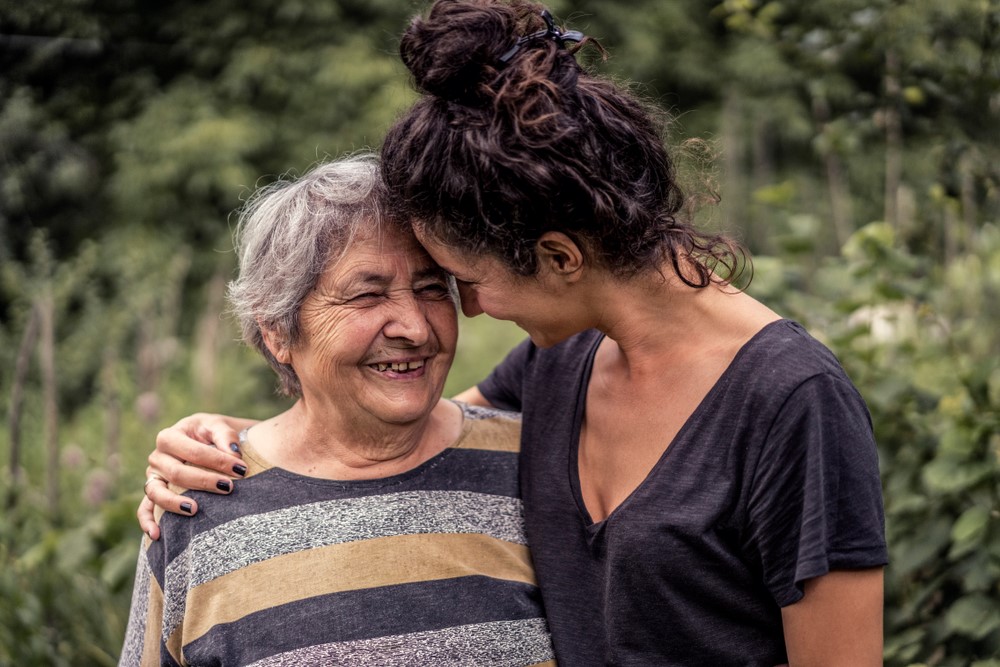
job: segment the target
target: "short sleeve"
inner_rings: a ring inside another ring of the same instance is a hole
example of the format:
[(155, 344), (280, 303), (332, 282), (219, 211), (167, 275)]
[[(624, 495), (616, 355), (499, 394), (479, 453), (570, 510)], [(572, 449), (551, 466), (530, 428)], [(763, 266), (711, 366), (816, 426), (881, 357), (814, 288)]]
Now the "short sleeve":
[(814, 376), (800, 384), (789, 396), (778, 413), (764, 443), (753, 478), (748, 509), (749, 540), (761, 559), (764, 581), (779, 606), (788, 606), (803, 597), (802, 582), (838, 569), (856, 569), (884, 565), (887, 561), (883, 510), (877, 453), (868, 410), (859, 394), (846, 378), (827, 373)]
[(530, 339), (525, 339), (512, 350), (484, 381), (476, 386), (492, 406), (500, 409), (518, 412), (522, 412), (523, 392), (524, 380), (528, 373), (528, 368), (534, 356), (536, 349)]

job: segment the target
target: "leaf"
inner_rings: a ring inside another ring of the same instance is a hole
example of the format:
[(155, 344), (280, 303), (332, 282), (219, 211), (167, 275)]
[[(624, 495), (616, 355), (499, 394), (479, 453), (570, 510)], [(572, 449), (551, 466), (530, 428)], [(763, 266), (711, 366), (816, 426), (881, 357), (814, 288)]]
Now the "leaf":
[(895, 636), (887, 637), (885, 642), (884, 655), (885, 659), (890, 659), (894, 658), (906, 661), (913, 658), (920, 649), (922, 643), (926, 633), (924, 629), (918, 627), (916, 628), (911, 628)]
[(1000, 609), (995, 601), (982, 594), (976, 594), (963, 597), (954, 603), (948, 611), (945, 617), (948, 626), (952, 631), (977, 640), (982, 639), (992, 632), (1000, 627)]
[(956, 560), (979, 546), (983, 540), (990, 520), (990, 511), (982, 506), (975, 506), (966, 510), (959, 518), (953, 527), (951, 532), (952, 546), (949, 553), (949, 559)]
[(940, 552), (946, 547), (950, 539), (951, 522), (946, 517), (938, 517), (929, 520), (918, 534), (911, 535), (904, 539), (896, 540), (892, 545), (891, 568), (898, 577), (918, 569), (937, 557)]
[(953, 460), (938, 458), (927, 465), (923, 472), (923, 480), (928, 489), (932, 492), (943, 494), (952, 494), (967, 489), (993, 474), (993, 465), (988, 463), (966, 464), (961, 464)]

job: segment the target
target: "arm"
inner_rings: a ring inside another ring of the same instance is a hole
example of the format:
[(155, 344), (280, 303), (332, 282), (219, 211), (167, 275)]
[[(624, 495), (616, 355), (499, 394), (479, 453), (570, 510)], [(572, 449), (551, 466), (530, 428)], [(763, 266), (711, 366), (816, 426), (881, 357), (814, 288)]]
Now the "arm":
[(754, 472), (750, 525), (753, 543), (761, 559), (765, 582), (782, 610), (782, 621), (790, 667), (825, 667), (882, 665), (883, 566), (887, 560), (877, 454), (866, 409), (859, 396), (844, 379), (824, 373), (799, 385), (783, 404), (772, 424)]
[(879, 567), (859, 570), (837, 570), (804, 582), (804, 598), (781, 609), (786, 646), (790, 667), (875, 667), (883, 664), (883, 569)]
[(454, 396), (454, 400), (462, 402), (470, 405), (484, 407), (494, 407), (486, 397), (482, 394), (478, 388), (474, 386)]
[(143, 530), (152, 539), (159, 539), (159, 529), (153, 515), (153, 504), (157, 505), (168, 511), (189, 516), (197, 512), (197, 502), (174, 493), (167, 488), (165, 479), (182, 487), (224, 494), (232, 491), (232, 480), (245, 474), (246, 469), (239, 455), (238, 440), (239, 431), (256, 423), (252, 420), (199, 413), (182, 419), (173, 426), (163, 430), (157, 435), (156, 447), (148, 458), (146, 496), (138, 508), (137, 517)]
[[(154, 451), (148, 456), (146, 495), (137, 510), (137, 518), (142, 529), (153, 541), (159, 539), (160, 531), (154, 516), (155, 505), (176, 514), (193, 515), (198, 511), (197, 503), (190, 498), (178, 495), (168, 488), (167, 481), (189, 489), (203, 490), (219, 494), (229, 494), (233, 488), (231, 480), (242, 476), (246, 470), (239, 455), (238, 436), (240, 431), (253, 425), (257, 421), (211, 414), (199, 413), (183, 418), (172, 426), (159, 432)], [(455, 400), (478, 406), (493, 407), (475, 386), (455, 395)], [(156, 476), (162, 479), (149, 479)]]

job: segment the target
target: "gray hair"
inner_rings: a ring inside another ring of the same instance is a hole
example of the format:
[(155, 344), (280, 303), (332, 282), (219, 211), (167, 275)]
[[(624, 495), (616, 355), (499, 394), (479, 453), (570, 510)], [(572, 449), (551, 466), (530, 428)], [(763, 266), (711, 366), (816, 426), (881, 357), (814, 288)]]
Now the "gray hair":
[(375, 154), (364, 152), (335, 161), (319, 164), (297, 180), (282, 180), (257, 190), (240, 209), (234, 241), (239, 263), (239, 276), (227, 286), (231, 310), (239, 321), (244, 342), (260, 352), (279, 376), (281, 393), (295, 397), (301, 395), (301, 383), (292, 367), (277, 360), (264, 343), (262, 327), (290, 346), (300, 339), (300, 307), (326, 268), (342, 258), (358, 232), (380, 226), (385, 217), (377, 159)]

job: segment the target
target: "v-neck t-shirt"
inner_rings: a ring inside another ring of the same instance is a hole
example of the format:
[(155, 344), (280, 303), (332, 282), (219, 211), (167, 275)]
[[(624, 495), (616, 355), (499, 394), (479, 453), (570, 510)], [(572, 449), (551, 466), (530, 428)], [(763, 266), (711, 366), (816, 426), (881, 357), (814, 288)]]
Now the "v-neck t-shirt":
[(524, 341), (478, 387), (495, 407), (523, 412), (520, 477), (529, 540), (558, 660), (571, 665), (776, 665), (787, 661), (779, 609), (802, 599), (804, 582), (833, 570), (880, 566), (888, 562), (877, 455), (868, 408), (833, 354), (796, 323), (785, 319), (768, 325), (747, 342), (674, 438), (642, 483), (604, 521), (592, 522), (580, 493), (577, 454), (587, 390), (595, 354), (604, 334), (587, 331), (546, 350)]

